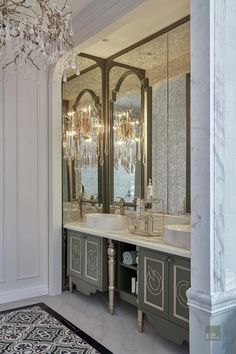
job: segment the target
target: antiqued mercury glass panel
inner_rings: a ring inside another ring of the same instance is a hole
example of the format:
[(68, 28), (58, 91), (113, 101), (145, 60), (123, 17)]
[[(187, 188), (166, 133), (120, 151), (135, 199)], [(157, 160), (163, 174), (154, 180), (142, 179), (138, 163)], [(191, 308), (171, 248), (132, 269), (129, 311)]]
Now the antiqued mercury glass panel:
[(84, 89), (90, 89), (94, 91), (97, 96), (101, 98), (102, 96), (101, 72), (101, 71), (102, 70), (98, 67), (81, 75), (63, 84), (63, 100), (68, 100), (69, 102), (69, 108), (72, 109), (76, 99), (79, 93)]
[(117, 58), (116, 61), (124, 64), (133, 66), (145, 70), (145, 77), (149, 79), (149, 84), (152, 88), (152, 174), (153, 192), (154, 196), (163, 199), (164, 203), (164, 211), (174, 215), (185, 211), (185, 205), (186, 196), (189, 202), (191, 197), (186, 194), (186, 189), (187, 181), (190, 177), (190, 171), (186, 167), (186, 157), (187, 141), (190, 137), (187, 128), (186, 120), (189, 119), (189, 101), (188, 84), (190, 68), (190, 23), (186, 22), (170, 31), (149, 41), (125, 54)]
[(184, 203), (186, 196), (186, 75), (185, 74), (169, 79), (169, 123), (168, 146), (169, 146), (168, 153), (168, 200), (169, 202), (168, 207), (170, 214), (176, 214), (184, 212)]
[(186, 157), (187, 141), (190, 137), (190, 133), (187, 129), (187, 119), (189, 119), (189, 110), (190, 102), (188, 102), (189, 95), (187, 91), (188, 86), (187, 81), (189, 80), (190, 64), (190, 24), (188, 22), (169, 32), (168, 39), (168, 56), (169, 60), (168, 65), (168, 73), (169, 79), (168, 86), (169, 88), (168, 103), (169, 108), (168, 135), (168, 207), (169, 213), (174, 214), (182, 213), (186, 212), (186, 185), (187, 181), (186, 178), (190, 178), (190, 171), (186, 171)]
[(115, 66), (110, 70), (109, 77), (109, 97), (111, 100), (112, 96), (112, 91), (115, 89), (117, 82), (122, 75), (126, 73), (129, 70), (123, 67)]
[(168, 70), (170, 78), (175, 77), (184, 73), (186, 74), (190, 72), (190, 22), (187, 22), (182, 25), (177, 27), (169, 32), (168, 37), (169, 64), (169, 68)]
[(166, 79), (167, 71), (166, 65), (167, 41), (167, 33), (152, 40), (147, 42), (136, 48), (126, 53), (115, 59), (117, 63), (118, 62), (124, 64), (133, 66), (137, 68), (142, 69), (146, 71), (146, 75), (149, 79), (149, 83), (152, 87), (156, 83)]
[[(164, 211), (168, 212), (168, 193), (167, 189), (168, 183), (168, 109), (167, 105), (168, 101), (168, 89), (167, 70), (168, 66), (167, 59), (167, 34), (166, 34), (155, 39), (155, 44), (154, 48), (155, 54), (159, 59), (157, 62), (157, 66), (148, 71), (148, 77), (151, 77), (152, 89), (152, 173), (153, 195), (158, 198), (162, 199), (164, 202)], [(156, 211), (162, 211), (159, 205), (155, 205)]]
[[(168, 34), (164, 34), (124, 54), (116, 59), (116, 61), (127, 65), (131, 65), (141, 69), (145, 70), (145, 77), (149, 79), (149, 84), (152, 88), (152, 134), (151, 132), (152, 142), (148, 141), (147, 143), (152, 145), (152, 173), (153, 195), (164, 200), (164, 211), (168, 211), (168, 194), (167, 190), (168, 180), (168, 147), (167, 143), (168, 133), (168, 110), (167, 106), (168, 100), (168, 83), (167, 76), (168, 72), (167, 59)], [(158, 211), (158, 206), (156, 206), (156, 210)]]
[(113, 156), (114, 168), (114, 201), (121, 197), (126, 199), (124, 200), (132, 203), (135, 197), (140, 197), (141, 193), (141, 161), (142, 157), (141, 152), (141, 139), (142, 133), (141, 118), (141, 83), (136, 74), (132, 74), (127, 76), (122, 83), (113, 106), (113, 146), (114, 152)]

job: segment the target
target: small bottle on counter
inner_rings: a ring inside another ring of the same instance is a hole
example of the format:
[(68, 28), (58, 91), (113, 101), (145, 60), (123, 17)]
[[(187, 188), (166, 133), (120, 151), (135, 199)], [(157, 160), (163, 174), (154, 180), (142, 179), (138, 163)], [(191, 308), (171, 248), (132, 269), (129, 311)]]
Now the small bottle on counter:
[(137, 198), (136, 205), (136, 217), (139, 218), (140, 216), (140, 209), (141, 203), (140, 202), (140, 198)]
[(150, 178), (149, 181), (147, 188), (147, 200), (151, 202), (153, 195), (153, 190), (152, 181)]
[(144, 217), (145, 213), (145, 209), (144, 200), (142, 199), (140, 199), (140, 217)]
[(137, 278), (133, 277), (131, 279), (131, 293), (134, 294), (136, 293), (136, 279)]

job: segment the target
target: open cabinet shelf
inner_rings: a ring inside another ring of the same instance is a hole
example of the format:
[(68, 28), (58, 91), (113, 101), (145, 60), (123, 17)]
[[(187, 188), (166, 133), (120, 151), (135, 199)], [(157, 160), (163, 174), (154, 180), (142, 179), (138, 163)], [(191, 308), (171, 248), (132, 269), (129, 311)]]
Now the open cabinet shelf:
[(118, 246), (118, 252), (117, 273), (117, 289), (119, 293), (121, 299), (135, 306), (137, 306), (137, 295), (132, 293), (131, 290), (131, 281), (132, 277), (135, 277), (137, 281), (137, 265), (127, 265), (123, 263), (123, 252), (136, 250), (136, 246), (135, 245), (127, 244), (119, 241)]

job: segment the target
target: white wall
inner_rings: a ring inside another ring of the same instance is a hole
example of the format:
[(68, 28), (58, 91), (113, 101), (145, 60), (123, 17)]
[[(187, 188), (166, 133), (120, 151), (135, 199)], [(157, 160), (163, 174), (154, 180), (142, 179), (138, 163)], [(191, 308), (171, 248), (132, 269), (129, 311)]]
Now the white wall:
[(30, 75), (25, 78), (17, 76), (13, 67), (0, 72), (0, 303), (46, 293), (48, 292), (48, 74), (43, 71)]

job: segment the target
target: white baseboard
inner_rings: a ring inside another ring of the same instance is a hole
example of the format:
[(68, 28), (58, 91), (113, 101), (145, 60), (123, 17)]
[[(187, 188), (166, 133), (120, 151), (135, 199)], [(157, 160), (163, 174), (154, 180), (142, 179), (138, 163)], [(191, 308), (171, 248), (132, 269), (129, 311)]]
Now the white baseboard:
[(33, 288), (29, 288), (20, 290), (15, 290), (7, 292), (2, 293), (2, 295), (0, 291), (0, 304), (8, 303), (35, 297), (40, 296), (47, 295), (48, 293), (48, 287), (31, 287)]

